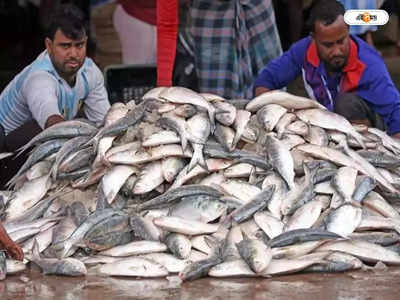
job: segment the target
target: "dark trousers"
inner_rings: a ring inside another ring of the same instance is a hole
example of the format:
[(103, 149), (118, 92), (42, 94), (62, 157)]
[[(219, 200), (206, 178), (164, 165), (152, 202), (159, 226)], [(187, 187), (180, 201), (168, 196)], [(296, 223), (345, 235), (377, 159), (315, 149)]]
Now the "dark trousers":
[(336, 98), (335, 101), (334, 112), (341, 115), (350, 121), (355, 120), (367, 120), (370, 122), (370, 126), (385, 131), (386, 127), (382, 117), (372, 110), (369, 104), (355, 93), (343, 93)]
[[(37, 122), (32, 120), (27, 122), (23, 125), (6, 135), (5, 136), (4, 129), (0, 124), (0, 152), (14, 152), (21, 147), (27, 143), (36, 135), (42, 131), (41, 127), (39, 126)], [(24, 163), (29, 155), (29, 151), (32, 149), (27, 149), (24, 153), (17, 157), (13, 156), (0, 160), (0, 190), (5, 190), (5, 184), (16, 174), (19, 169)]]

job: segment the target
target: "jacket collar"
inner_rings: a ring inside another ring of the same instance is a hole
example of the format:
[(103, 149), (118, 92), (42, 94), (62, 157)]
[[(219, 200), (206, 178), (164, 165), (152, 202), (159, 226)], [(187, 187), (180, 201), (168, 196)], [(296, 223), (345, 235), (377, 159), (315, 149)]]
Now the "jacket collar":
[[(350, 38), (350, 48), (349, 55), (347, 63), (342, 70), (342, 72), (346, 72), (353, 71), (358, 67), (358, 49), (357, 44), (352, 40), (354, 39)], [(307, 61), (317, 69), (320, 64), (320, 60), (315, 43), (313, 40), (307, 50), (306, 57)]]

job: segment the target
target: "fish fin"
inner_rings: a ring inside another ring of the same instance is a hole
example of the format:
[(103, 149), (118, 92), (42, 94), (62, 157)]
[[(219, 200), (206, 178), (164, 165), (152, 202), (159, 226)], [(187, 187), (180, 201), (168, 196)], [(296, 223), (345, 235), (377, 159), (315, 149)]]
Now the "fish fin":
[(188, 142), (187, 136), (186, 138), (185, 134), (182, 134), (180, 138), (181, 138), (181, 143), (183, 153), (187, 148)]
[(39, 245), (36, 238), (34, 238), (34, 240), (32, 248), (32, 258), (35, 259), (40, 259), (41, 255), (40, 257)]
[(241, 135), (240, 133), (239, 135), (237, 130), (235, 133), (235, 135), (230, 148), (232, 149), (232, 151), (236, 148), (237, 144), (240, 141)]
[(194, 150), (193, 155), (189, 164), (187, 171), (189, 173), (196, 165), (200, 165), (202, 167), (208, 172), (208, 167), (204, 159), (203, 154), (200, 147), (193, 147)]
[(395, 225), (393, 229), (398, 233), (400, 234), (400, 226), (399, 225)]
[(209, 108), (208, 113), (210, 121), (210, 127), (211, 125), (210, 130), (211, 134), (213, 134), (215, 130), (216, 126), (215, 121), (215, 112), (216, 114), (215, 110), (210, 110)]

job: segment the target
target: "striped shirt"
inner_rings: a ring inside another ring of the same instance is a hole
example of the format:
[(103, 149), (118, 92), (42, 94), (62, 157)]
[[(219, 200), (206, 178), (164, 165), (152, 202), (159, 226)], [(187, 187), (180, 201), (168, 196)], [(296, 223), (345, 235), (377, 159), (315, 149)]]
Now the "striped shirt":
[(62, 78), (57, 73), (52, 64), (49, 56), (46, 50), (38, 56), (36, 60), (26, 67), (10, 82), (0, 95), (0, 123), (4, 129), (6, 135), (26, 122), (35, 119), (43, 129), (47, 120), (52, 115), (61, 115), (67, 120), (73, 119), (76, 115), (82, 104), (84, 104), (84, 111), (89, 120), (99, 123), (103, 121), (104, 117), (110, 106), (106, 90), (104, 86), (104, 79), (102, 73), (90, 58), (86, 58), (84, 63), (77, 73), (75, 85), (72, 87)]

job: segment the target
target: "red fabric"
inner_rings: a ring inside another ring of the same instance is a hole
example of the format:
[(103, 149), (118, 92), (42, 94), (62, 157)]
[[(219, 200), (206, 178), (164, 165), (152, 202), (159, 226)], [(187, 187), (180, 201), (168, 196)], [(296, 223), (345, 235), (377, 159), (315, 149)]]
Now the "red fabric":
[[(350, 49), (349, 54), (348, 61), (346, 65), (342, 70), (344, 77), (342, 83), (341, 92), (348, 92), (356, 90), (359, 82), (364, 71), (366, 66), (363, 62), (358, 59), (358, 48), (356, 43), (352, 40), (350, 40)], [(320, 58), (319, 58), (316, 46), (314, 42), (312, 42), (309, 47), (306, 54), (307, 59), (316, 69), (320, 63)]]
[(157, 86), (172, 86), (172, 76), (176, 53), (177, 38), (179, 21), (178, 16), (178, 0), (158, 0), (157, 7)]
[(128, 14), (135, 18), (147, 23), (151, 24), (155, 26), (157, 23), (157, 15), (156, 10), (157, 4), (157, 0), (118, 0), (118, 2)]

